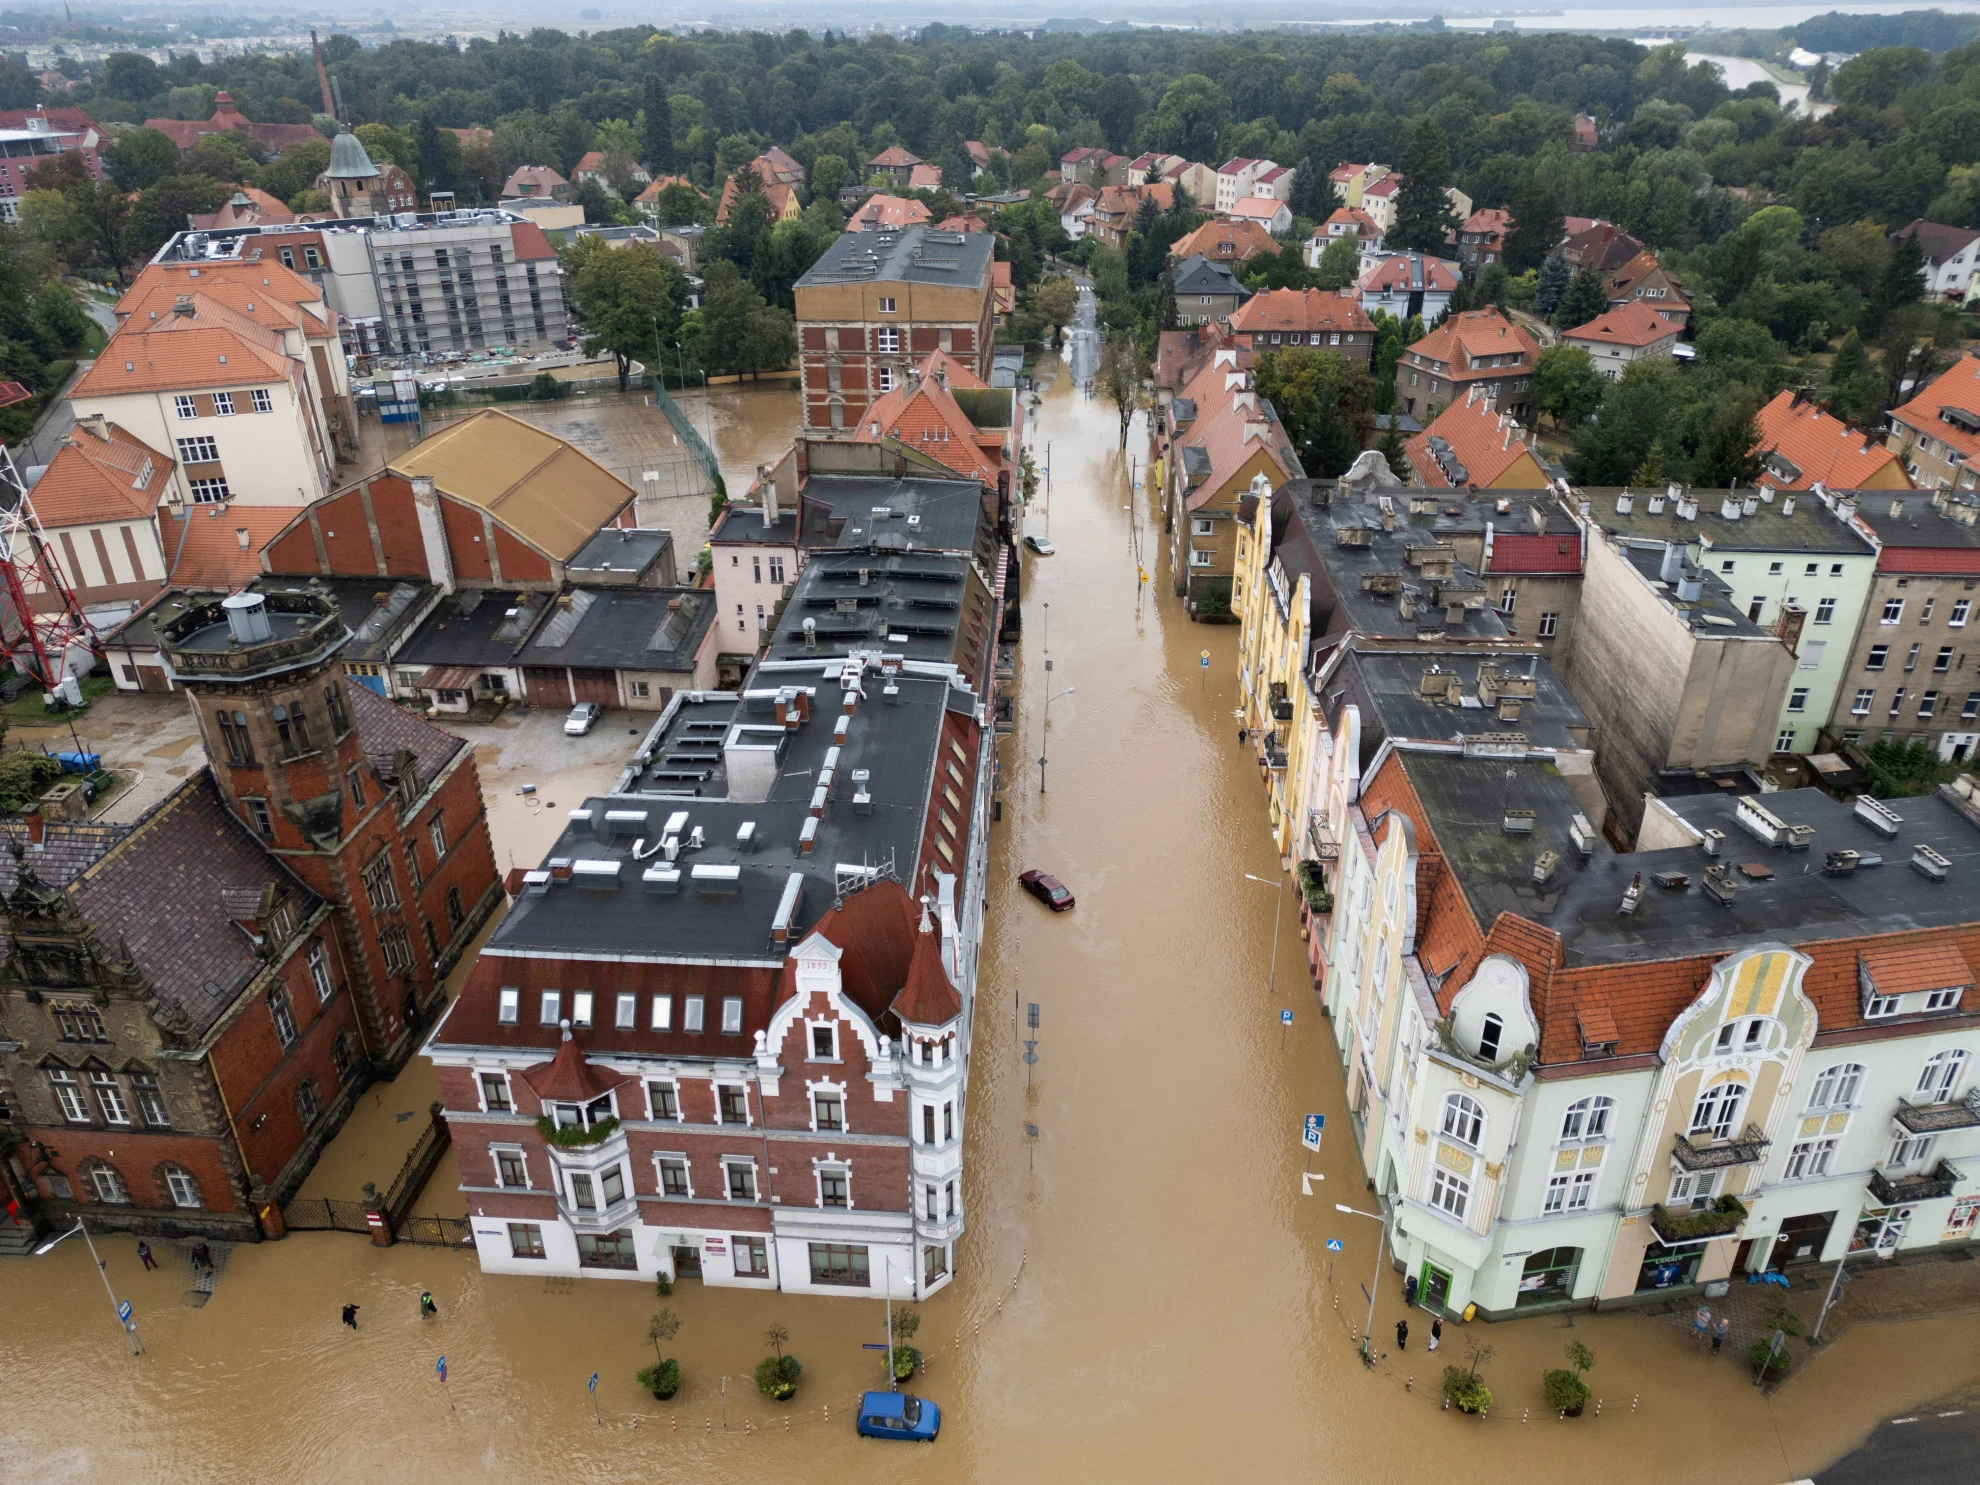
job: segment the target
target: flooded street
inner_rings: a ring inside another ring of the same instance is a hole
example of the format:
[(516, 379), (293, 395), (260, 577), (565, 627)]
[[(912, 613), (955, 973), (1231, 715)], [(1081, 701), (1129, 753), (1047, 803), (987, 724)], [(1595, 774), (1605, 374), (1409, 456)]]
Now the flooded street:
[[(0, 1424), (0, 1453), (18, 1479), (677, 1480), (741, 1485), (774, 1470), (807, 1482), (1088, 1480), (1679, 1481), (1772, 1485), (1811, 1474), (1893, 1414), (1972, 1382), (1977, 1373), (1970, 1314), (1856, 1328), (1771, 1400), (1661, 1316), (1580, 1314), (1447, 1329), (1437, 1358), (1413, 1348), (1364, 1372), (1350, 1338), (1375, 1269), (1374, 1223), (1333, 1209), (1370, 1200), (1348, 1144), (1338, 1060), (1306, 976), (1290, 886), (1272, 974), (1275, 891), (1244, 876), (1276, 877), (1259, 779), (1238, 744), (1234, 717), (1236, 629), (1188, 623), (1156, 561), (1160, 521), (1130, 488), (1113, 410), (1058, 376), (1032, 420), (1038, 453), (1051, 441), (1053, 558), (1027, 557), (1016, 735), (1007, 738), (969, 1098), (966, 1232), (955, 1285), (921, 1307), (928, 1372), (913, 1385), (945, 1410), (940, 1441), (924, 1448), (856, 1439), (848, 1406), (880, 1370), (860, 1346), (884, 1335), (881, 1304), (683, 1285), (664, 1301), (643, 1283), (482, 1277), (471, 1255), (318, 1232), (231, 1250), (210, 1304), (187, 1309), (183, 1259), (143, 1273), (128, 1238), (101, 1243), (113, 1288), (133, 1300), (148, 1354), (132, 1360), (80, 1244), (0, 1266), (0, 1375), (31, 1379), (65, 1407), (10, 1406)], [(1539, 1377), (1572, 1338), (1592, 1348), (1602, 1412), (1562, 1423), (1544, 1413)], [(503, 766), (484, 773), (505, 861), (553, 822), (511, 805), (518, 783), (544, 776), (505, 742)], [(650, 1315), (664, 1303), (681, 1317), (682, 1395), (660, 1404), (635, 1386)], [(1472, 1340), (1495, 1348), (1481, 1370), (1497, 1399), (1484, 1419), (1440, 1411), (1435, 1362), (1462, 1361)], [(425, 1116), (424, 1066), (364, 1102), (362, 1135), (384, 1149)], [(805, 1368), (794, 1404), (767, 1404), (749, 1377), (775, 1321)], [(1034, 865), (1063, 877), (1079, 907), (1058, 918), (1015, 890), (1015, 873)], [(1313, 1196), (1302, 1196), (1299, 1120), (1308, 1111), (1328, 1116)], [(1016, 1028), (1024, 1001), (1039, 1004), (1038, 1060), (1028, 1081)], [(1376, 1331), (1386, 1341), (1401, 1310), (1398, 1276), (1382, 1271)], [(450, 1161), (414, 1211), (456, 1211)], [(1047, 641), (1053, 661), (1050, 743), (1041, 732)], [(725, 466), (749, 443), (717, 421)], [(440, 1318), (416, 1317), (420, 1288), (432, 1288)], [(355, 1333), (337, 1323), (345, 1302), (362, 1305)], [(1137, 551), (1148, 554), (1150, 586), (1136, 584)]]

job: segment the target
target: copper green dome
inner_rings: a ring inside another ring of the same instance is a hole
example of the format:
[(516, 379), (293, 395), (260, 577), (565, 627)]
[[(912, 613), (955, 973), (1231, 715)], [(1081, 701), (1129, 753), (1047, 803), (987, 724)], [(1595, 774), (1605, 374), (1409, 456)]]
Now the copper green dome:
[(332, 179), (368, 179), (378, 177), (381, 173), (371, 160), (364, 145), (347, 127), (334, 138), (330, 163), (325, 176)]

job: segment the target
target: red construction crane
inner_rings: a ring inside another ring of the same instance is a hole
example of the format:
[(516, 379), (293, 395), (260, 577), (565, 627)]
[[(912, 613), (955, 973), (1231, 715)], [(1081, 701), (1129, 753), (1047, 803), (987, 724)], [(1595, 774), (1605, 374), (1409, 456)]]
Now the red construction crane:
[(103, 659), (103, 648), (65, 580), (36, 518), (26, 482), (8, 449), (0, 445), (0, 642), (18, 670), (35, 676), (45, 691), (54, 691), (74, 672), (73, 655), (78, 650)]

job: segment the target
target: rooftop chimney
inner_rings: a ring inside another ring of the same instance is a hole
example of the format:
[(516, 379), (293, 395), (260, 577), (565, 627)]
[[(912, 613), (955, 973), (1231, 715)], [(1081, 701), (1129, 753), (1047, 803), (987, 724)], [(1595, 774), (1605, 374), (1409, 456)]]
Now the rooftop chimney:
[(1633, 498), (1631, 492), (1625, 488), (1616, 498), (1615, 509), (1618, 514), (1627, 515), (1632, 514), (1633, 504)]

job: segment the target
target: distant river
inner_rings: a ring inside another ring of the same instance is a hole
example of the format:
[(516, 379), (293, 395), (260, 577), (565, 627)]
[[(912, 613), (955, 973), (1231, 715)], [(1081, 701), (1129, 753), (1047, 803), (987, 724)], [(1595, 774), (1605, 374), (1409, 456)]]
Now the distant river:
[[(1653, 36), (1662, 28), (1696, 28), (1708, 25), (1728, 29), (1774, 30), (1836, 9), (1851, 14), (1896, 14), (1909, 10), (1936, 8), (1951, 13), (1980, 13), (1980, 0), (1825, 0), (1794, 0), (1780, 5), (1698, 6), (1675, 5), (1605, 8), (1567, 7), (1558, 14), (1513, 17), (1520, 30), (1631, 31)], [(1493, 23), (1491, 18), (1458, 17), (1446, 19), (1452, 27), (1488, 29)]]

